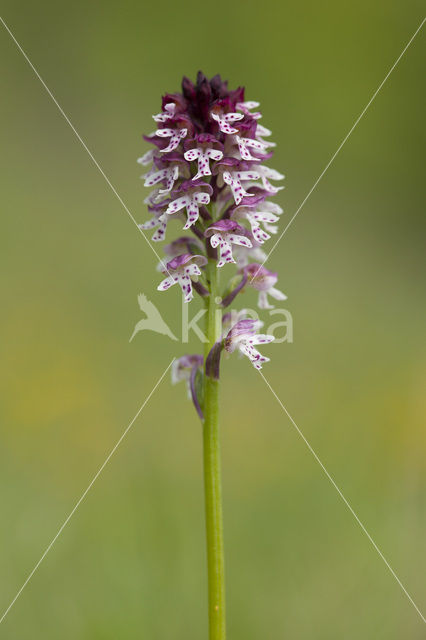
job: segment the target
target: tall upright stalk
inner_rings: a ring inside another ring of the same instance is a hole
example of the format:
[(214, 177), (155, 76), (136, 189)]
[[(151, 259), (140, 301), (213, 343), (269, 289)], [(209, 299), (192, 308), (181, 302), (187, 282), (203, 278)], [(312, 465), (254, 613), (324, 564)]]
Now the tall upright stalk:
[[(225, 640), (226, 636), (225, 621), (225, 590), (222, 500), (220, 448), (219, 427), (219, 381), (207, 376), (205, 376), (204, 399), (203, 450), (207, 550), (208, 586), (209, 640)], [(211, 295), (207, 299), (206, 329), (207, 343), (205, 347), (205, 358), (220, 336), (220, 309), (217, 304), (217, 272), (215, 260), (210, 259), (207, 268), (207, 278)]]
[[(152, 166), (144, 176), (146, 186), (155, 187), (146, 200), (152, 217), (139, 226), (140, 230), (155, 229), (151, 239), (155, 242), (165, 240), (169, 219), (185, 219), (184, 230), (191, 230), (195, 236), (177, 237), (164, 248), (167, 263), (162, 262), (163, 279), (156, 289), (166, 291), (178, 284), (182, 291), (184, 303), (190, 303), (196, 292), (206, 303), (206, 341), (204, 353), (186, 354), (176, 359), (172, 366), (172, 382), (185, 381), (196, 411), (202, 422), (208, 575), (209, 640), (226, 640), (225, 613), (224, 556), (219, 425), (219, 374), (221, 353), (241, 352), (258, 371), (269, 359), (255, 347), (273, 342), (275, 336), (256, 333), (263, 323), (250, 317), (247, 310), (241, 309), (235, 316), (229, 312), (226, 334), (222, 325), (222, 309), (229, 308), (238, 294), (248, 286), (258, 291), (258, 307), (271, 310), (268, 294), (275, 300), (286, 300), (286, 295), (275, 287), (279, 276), (264, 266), (266, 258), (261, 246), (276, 232), (275, 224), (284, 210), (276, 203), (268, 200), (280, 190), (270, 182), (283, 179), (283, 175), (262, 163), (271, 157), (275, 143), (265, 140), (272, 132), (259, 123), (258, 101), (246, 100), (244, 87), (231, 90), (218, 74), (209, 79), (199, 70), (195, 84), (184, 76), (181, 93), (167, 93), (163, 96), (161, 112), (153, 116), (158, 128), (149, 136), (143, 137), (155, 146), (137, 161), (143, 166)], [(226, 264), (224, 275), (234, 266), (234, 274), (223, 289), (224, 300), (218, 300), (218, 275)], [(147, 302), (145, 296), (139, 296), (140, 307)]]

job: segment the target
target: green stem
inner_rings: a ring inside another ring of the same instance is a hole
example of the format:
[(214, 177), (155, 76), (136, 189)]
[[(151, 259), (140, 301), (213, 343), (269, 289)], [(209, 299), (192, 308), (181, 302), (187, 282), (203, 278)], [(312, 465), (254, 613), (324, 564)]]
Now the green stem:
[[(225, 623), (225, 592), (223, 526), (219, 426), (218, 422), (219, 414), (219, 381), (206, 376), (204, 392), (204, 409), (203, 442), (205, 499), (207, 549), (208, 581), (209, 640), (225, 640), (226, 636)], [(207, 307), (206, 322), (206, 334), (208, 342), (205, 346), (205, 358), (220, 335), (221, 313), (216, 301), (218, 293), (217, 286), (217, 275), (216, 260), (209, 259), (206, 271), (209, 285), (210, 295), (206, 302)]]

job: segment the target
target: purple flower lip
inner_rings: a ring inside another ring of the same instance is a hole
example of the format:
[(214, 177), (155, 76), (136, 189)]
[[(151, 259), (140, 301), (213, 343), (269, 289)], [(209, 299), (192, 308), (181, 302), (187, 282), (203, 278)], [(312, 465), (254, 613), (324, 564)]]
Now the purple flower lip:
[(212, 224), (206, 229), (204, 233), (205, 237), (208, 237), (218, 232), (234, 232), (238, 234), (244, 234), (245, 229), (243, 227), (233, 220), (228, 219), (224, 219), (216, 222)]
[(166, 264), (167, 270), (172, 271), (177, 270), (186, 264), (191, 261), (193, 264), (197, 264), (199, 267), (203, 266), (207, 264), (207, 260), (204, 256), (196, 254), (185, 253), (175, 257)]

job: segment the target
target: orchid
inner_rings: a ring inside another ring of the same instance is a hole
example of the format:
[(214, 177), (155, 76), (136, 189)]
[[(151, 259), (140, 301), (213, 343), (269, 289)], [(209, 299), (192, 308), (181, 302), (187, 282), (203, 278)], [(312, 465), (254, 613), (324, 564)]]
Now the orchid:
[(155, 228), (157, 229), (152, 236), (152, 241), (156, 242), (164, 240), (166, 232), (167, 222), (167, 218), (164, 214), (158, 213), (154, 213), (151, 219), (144, 223), (138, 225), (139, 229), (144, 230), (149, 230)]
[(164, 181), (166, 184), (166, 188), (159, 191), (161, 193), (167, 192), (172, 190), (174, 183), (177, 179), (179, 175), (179, 168), (177, 165), (168, 167), (156, 170), (157, 169), (152, 170), (144, 175), (145, 179), (144, 186), (148, 187)]
[(254, 101), (245, 101), (247, 102), (243, 102), (237, 103), (236, 108), (237, 110), (242, 111), (245, 115), (257, 120), (257, 119), (261, 118), (261, 114), (260, 112), (256, 112), (254, 113), (249, 110), (251, 109), (255, 109), (259, 107), (261, 103)]
[(234, 113), (220, 114), (212, 111), (211, 116), (219, 125), (220, 131), (226, 134), (233, 134), (238, 133), (238, 128), (232, 127), (229, 123), (235, 122), (244, 118), (244, 115), (239, 113)]
[(258, 152), (262, 152), (266, 149), (266, 144), (254, 138), (246, 137), (241, 137), (237, 135), (235, 139), (238, 145), (239, 152), (242, 160), (255, 161), (259, 159), (251, 154), (250, 149), (254, 149)]
[[(213, 191), (210, 185), (199, 180), (193, 181), (184, 181), (177, 189), (172, 192), (172, 195), (177, 195), (184, 192), (186, 195), (180, 196), (169, 203), (165, 213), (170, 215), (175, 213), (186, 207), (187, 215), (187, 221), (183, 229), (186, 230), (196, 223), (199, 217), (199, 204), (207, 205), (210, 201), (210, 196)], [(201, 187), (206, 187), (208, 191), (202, 191)]]
[[(211, 172), (209, 163), (210, 159), (217, 161), (222, 159), (223, 155), (222, 150), (223, 146), (215, 137), (208, 134), (199, 134), (194, 141), (187, 141), (185, 146), (189, 146), (183, 157), (189, 162), (194, 160), (198, 160), (198, 171), (192, 180), (196, 180), (205, 176), (211, 175)], [(193, 142), (197, 143), (197, 147), (193, 147)]]
[[(145, 200), (151, 217), (139, 225), (142, 230), (155, 229), (152, 241), (164, 241), (169, 224), (180, 223), (188, 235), (179, 234), (163, 248), (167, 262), (157, 265), (165, 277), (156, 288), (164, 293), (178, 283), (185, 303), (189, 303), (197, 292), (206, 308), (205, 354), (184, 355), (174, 361), (172, 369), (172, 382), (184, 381), (203, 426), (203, 433), (209, 591), (209, 640), (225, 640), (223, 541), (218, 420), (218, 398), (221, 356), (236, 353), (247, 357), (257, 371), (270, 360), (255, 347), (272, 343), (274, 336), (257, 332), (264, 323), (245, 309), (223, 313), (245, 290), (256, 289), (259, 309), (272, 309), (269, 299), (283, 301), (287, 296), (276, 288), (278, 275), (264, 266), (267, 256), (263, 246), (278, 229), (279, 216), (283, 213), (281, 206), (271, 200), (283, 187), (271, 183), (282, 180), (285, 176), (263, 163), (270, 160), (275, 143), (269, 141), (272, 132), (259, 122), (262, 116), (258, 102), (245, 100), (245, 90), (240, 87), (231, 91), (218, 74), (210, 79), (199, 71), (195, 84), (184, 76), (181, 92), (165, 94), (161, 111), (153, 116), (157, 129), (143, 138), (154, 147), (138, 159), (138, 163), (147, 169), (143, 177), (145, 186), (154, 189)], [(218, 275), (226, 280), (221, 288)], [(234, 264), (234, 272), (228, 274)]]
[(265, 267), (255, 263), (247, 265), (244, 269), (244, 273), (249, 279), (249, 285), (259, 291), (258, 304), (259, 308), (264, 309), (271, 309), (275, 308), (268, 302), (268, 294), (276, 300), (283, 301), (287, 299), (286, 295), (274, 287), (278, 279), (277, 273), (270, 271)]
[(257, 173), (260, 174), (263, 189), (272, 194), (276, 194), (280, 190), (284, 188), (283, 186), (277, 187), (273, 186), (268, 180), (280, 180), (284, 179), (284, 175), (281, 174), (277, 171), (265, 166), (261, 165), (255, 167)]
[(243, 181), (255, 180), (259, 178), (260, 174), (254, 171), (223, 171), (223, 178), (224, 182), (230, 186), (234, 200), (237, 205), (241, 203), (242, 199), (245, 197), (252, 197), (254, 194), (247, 192), (244, 188), (241, 183)]
[(254, 347), (255, 345), (266, 344), (274, 340), (274, 336), (263, 334), (256, 334), (256, 329), (261, 326), (259, 322), (248, 317), (237, 322), (229, 331), (224, 341), (224, 347), (230, 354), (237, 349), (249, 358), (255, 368), (262, 369), (262, 364), (270, 360), (270, 359), (260, 354)]
[(173, 118), (175, 112), (176, 104), (172, 102), (171, 102), (164, 105), (164, 111), (159, 113), (159, 114), (153, 116), (154, 121), (159, 122), (165, 122), (168, 120)]
[(158, 291), (165, 291), (178, 282), (184, 295), (184, 302), (188, 302), (192, 300), (193, 296), (192, 286), (192, 282), (191, 278), (196, 277), (201, 275), (200, 266), (204, 266), (208, 260), (203, 256), (186, 253), (176, 256), (166, 264), (163, 273), (169, 274), (158, 286)]
[(156, 136), (170, 138), (170, 141), (167, 147), (161, 150), (162, 153), (170, 152), (176, 149), (179, 145), (182, 140), (186, 137), (187, 133), (187, 129), (183, 128), (179, 130), (175, 130), (170, 128), (161, 128), (163, 129), (158, 129), (155, 133)]
[(278, 216), (267, 211), (261, 211), (257, 210), (257, 206), (251, 207), (248, 205), (243, 205), (235, 208), (232, 212), (232, 219), (237, 220), (246, 219), (249, 223), (251, 228), (251, 232), (254, 238), (258, 243), (262, 244), (271, 237), (260, 225), (261, 222), (267, 225), (278, 221), (279, 220)]
[(211, 247), (215, 248), (219, 246), (219, 255), (220, 259), (217, 263), (218, 268), (222, 267), (227, 263), (235, 263), (232, 253), (232, 244), (243, 246), (247, 248), (251, 248), (252, 244), (250, 240), (244, 234), (246, 230), (237, 223), (229, 219), (224, 219), (212, 224), (205, 230), (204, 234), (206, 238), (210, 238)]

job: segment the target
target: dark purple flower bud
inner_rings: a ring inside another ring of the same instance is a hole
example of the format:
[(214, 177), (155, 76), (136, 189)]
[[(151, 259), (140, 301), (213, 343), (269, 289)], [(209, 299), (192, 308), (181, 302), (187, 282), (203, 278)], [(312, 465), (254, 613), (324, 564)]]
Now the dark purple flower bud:
[(213, 346), (208, 355), (206, 359), (205, 372), (207, 377), (213, 378), (215, 380), (219, 380), (220, 374), (220, 357), (224, 346), (222, 341), (217, 341)]
[(212, 89), (212, 96), (214, 100), (224, 98), (228, 93), (228, 87), (227, 89), (228, 81), (222, 81), (221, 76), (218, 74), (210, 80), (210, 84)]

